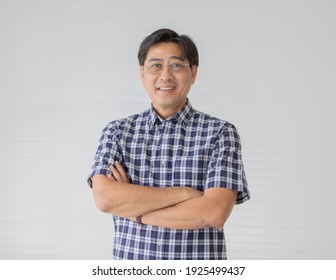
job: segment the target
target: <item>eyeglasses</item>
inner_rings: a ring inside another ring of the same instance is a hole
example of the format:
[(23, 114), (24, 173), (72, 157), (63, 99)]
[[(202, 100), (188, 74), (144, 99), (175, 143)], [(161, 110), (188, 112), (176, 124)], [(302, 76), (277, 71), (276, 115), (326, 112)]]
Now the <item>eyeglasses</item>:
[[(167, 66), (171, 73), (181, 73), (185, 71), (190, 64), (186, 64), (181, 62), (176, 61), (174, 62), (170, 62)], [(148, 72), (152, 74), (159, 74), (163, 72), (165, 66), (163, 63), (157, 62), (151, 62), (145, 66)]]

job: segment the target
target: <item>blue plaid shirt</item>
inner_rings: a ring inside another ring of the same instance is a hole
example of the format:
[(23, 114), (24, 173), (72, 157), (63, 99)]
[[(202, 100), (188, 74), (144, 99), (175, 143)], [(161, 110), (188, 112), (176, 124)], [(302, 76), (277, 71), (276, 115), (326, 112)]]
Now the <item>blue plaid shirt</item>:
[[(226, 188), (238, 191), (236, 204), (242, 203), (250, 198), (241, 155), (240, 138), (235, 127), (231, 124), (194, 110), (189, 102), (175, 115), (165, 120), (160, 119), (153, 108), (142, 113), (120, 120), (111, 122), (103, 131), (88, 181), (91, 186), (91, 177), (97, 174), (106, 174), (110, 173), (108, 166), (115, 161), (122, 163), (132, 183), (150, 187), (188, 186), (202, 191), (216, 187)], [(227, 259), (224, 233), (213, 227), (195, 230), (184, 230), (172, 229), (148, 225), (140, 225), (126, 218), (113, 216), (115, 229), (113, 256), (117, 259)]]

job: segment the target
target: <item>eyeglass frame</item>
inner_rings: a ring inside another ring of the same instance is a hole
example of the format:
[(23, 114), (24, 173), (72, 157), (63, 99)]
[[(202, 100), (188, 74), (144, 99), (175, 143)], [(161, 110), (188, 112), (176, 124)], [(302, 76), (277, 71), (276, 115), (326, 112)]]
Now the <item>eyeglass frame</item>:
[[(186, 63), (180, 62), (179, 63), (185, 67), (182, 70), (178, 71), (175, 70), (171, 68), (171, 65), (177, 62), (176, 60), (170, 63), (168, 61), (168, 64), (160, 63), (162, 61), (158, 59), (153, 59), (153, 64), (150, 65), (143, 65), (143, 68), (146, 68), (147, 72), (151, 74), (161, 74), (164, 70), (165, 67), (167, 67), (170, 72), (173, 73), (184, 73), (187, 68), (187, 66), (189, 66), (191, 67), (190, 63)], [(154, 64), (158, 64), (162, 65), (162, 68), (158, 70), (154, 71), (150, 71), (149, 69), (150, 69), (149, 67), (154, 65)], [(177, 60), (179, 60), (178, 58)]]

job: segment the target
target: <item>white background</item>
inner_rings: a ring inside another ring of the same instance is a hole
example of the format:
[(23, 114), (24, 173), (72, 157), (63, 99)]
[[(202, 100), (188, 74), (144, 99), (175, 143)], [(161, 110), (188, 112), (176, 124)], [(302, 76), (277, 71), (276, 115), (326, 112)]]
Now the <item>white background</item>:
[(245, 167), (252, 197), (250, 201), (236, 207), (225, 227), (230, 259), (336, 259), (336, 214), (334, 169), (336, 165), (335, 134), (336, 6), (333, 0), (305, 1), (294, 0), (272, 1), (263, 0), (153, 1), (71, 0), (0, 0), (0, 233), (0, 259), (112, 259), (113, 227), (111, 216), (99, 212), (96, 208), (86, 181), (102, 129), (109, 121), (146, 110), (151, 104), (139, 80), (137, 55), (138, 47), (143, 38), (158, 28), (167, 27), (192, 37), (199, 48), (200, 64), (197, 80), (189, 95), (192, 107), (234, 123), (241, 134)]

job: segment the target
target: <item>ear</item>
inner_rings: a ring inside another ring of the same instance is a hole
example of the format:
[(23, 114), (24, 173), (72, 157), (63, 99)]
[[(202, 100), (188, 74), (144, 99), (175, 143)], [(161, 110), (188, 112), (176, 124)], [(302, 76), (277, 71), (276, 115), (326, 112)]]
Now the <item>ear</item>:
[(144, 74), (144, 66), (140, 66), (140, 77), (143, 78)]
[(193, 85), (195, 81), (196, 80), (198, 67), (197, 65), (193, 65), (191, 69), (191, 81)]

